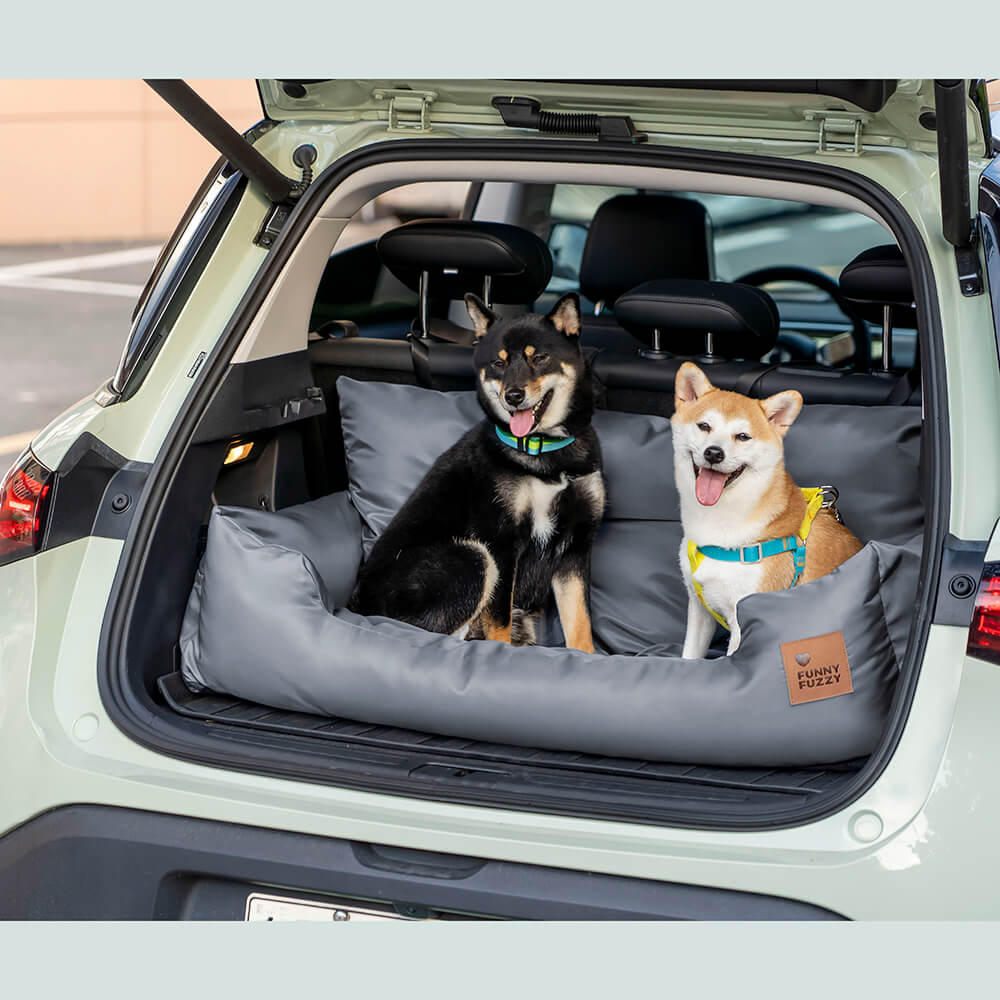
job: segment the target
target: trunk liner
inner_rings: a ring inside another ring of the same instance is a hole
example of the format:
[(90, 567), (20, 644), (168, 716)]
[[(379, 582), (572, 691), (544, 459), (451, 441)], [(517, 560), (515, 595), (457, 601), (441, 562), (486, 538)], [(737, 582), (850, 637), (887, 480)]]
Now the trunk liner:
[(698, 803), (707, 815), (750, 816), (761, 810), (798, 809), (851, 783), (866, 760), (861, 758), (833, 765), (795, 769), (706, 767), (695, 764), (671, 764), (486, 743), (329, 717), (278, 710), (214, 692), (192, 693), (178, 671), (158, 678), (158, 689), (169, 707), (179, 714), (216, 726), (224, 725), (321, 741), (330, 749), (377, 748), (390, 752), (386, 761), (404, 769), (413, 781), (440, 783), (460, 782), (499, 791), (508, 803), (512, 791), (527, 798), (537, 807), (539, 797), (582, 799), (606, 812), (617, 804), (626, 812), (640, 799), (647, 810), (660, 798), (665, 808), (676, 807), (679, 799)]

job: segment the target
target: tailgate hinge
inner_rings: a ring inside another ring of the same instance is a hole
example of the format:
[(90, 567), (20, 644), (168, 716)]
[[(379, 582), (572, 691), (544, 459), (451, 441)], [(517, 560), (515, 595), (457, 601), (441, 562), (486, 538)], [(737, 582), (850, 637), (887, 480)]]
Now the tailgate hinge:
[(436, 92), (401, 89), (377, 89), (373, 91), (374, 100), (388, 100), (388, 131), (429, 132), (431, 128), (429, 121), (429, 108), (438, 96)]
[(870, 115), (855, 112), (822, 110), (823, 111), (804, 111), (803, 116), (806, 121), (818, 121), (819, 128), (817, 152), (821, 154), (836, 155), (859, 156), (863, 154), (862, 138), (864, 127), (872, 120)]
[(254, 245), (266, 249), (270, 249), (280, 233), (292, 210), (292, 206), (287, 201), (277, 204), (272, 204), (259, 231), (253, 241)]
[(983, 276), (978, 249), (979, 237), (979, 226), (978, 221), (974, 216), (971, 220), (970, 240), (966, 246), (954, 248), (958, 278), (962, 296), (971, 297), (982, 294), (984, 290)]

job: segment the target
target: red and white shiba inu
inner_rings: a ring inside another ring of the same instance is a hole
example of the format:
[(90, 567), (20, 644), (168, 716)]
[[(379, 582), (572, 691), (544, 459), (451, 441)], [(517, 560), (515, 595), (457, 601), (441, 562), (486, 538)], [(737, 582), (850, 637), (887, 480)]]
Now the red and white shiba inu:
[(791, 389), (761, 400), (715, 388), (697, 365), (684, 363), (675, 379), (675, 412), (672, 418), (675, 478), (679, 492), (683, 533), (679, 563), (690, 595), (683, 658), (701, 658), (707, 652), (718, 620), (731, 631), (728, 653), (733, 653), (741, 640), (735, 607), (742, 598), (756, 592), (777, 590), (818, 578), (834, 569), (861, 548), (861, 543), (822, 502), (820, 490), (800, 490), (784, 468), (783, 438), (802, 407), (802, 395)]

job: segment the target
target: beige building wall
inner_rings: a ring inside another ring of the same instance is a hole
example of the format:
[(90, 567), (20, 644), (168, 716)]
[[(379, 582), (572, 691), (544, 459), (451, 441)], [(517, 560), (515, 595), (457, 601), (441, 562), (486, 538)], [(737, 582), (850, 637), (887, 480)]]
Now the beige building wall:
[[(78, 241), (161, 240), (171, 232), (218, 153), (140, 80), (0, 80), (0, 244), (37, 244)], [(255, 85), (252, 80), (189, 80), (190, 85), (237, 129), (243, 132), (263, 116)]]
[[(0, 80), (0, 210), (0, 244), (40, 244), (79, 241), (160, 240), (169, 235), (218, 153), (140, 80)], [(191, 86), (238, 130), (243, 132), (263, 116), (253, 80), (190, 80)], [(458, 211), (465, 186), (456, 186), (432, 213)], [(993, 80), (987, 85), (991, 111), (1000, 108), (1000, 80)], [(380, 231), (393, 223), (387, 219), (373, 227)]]

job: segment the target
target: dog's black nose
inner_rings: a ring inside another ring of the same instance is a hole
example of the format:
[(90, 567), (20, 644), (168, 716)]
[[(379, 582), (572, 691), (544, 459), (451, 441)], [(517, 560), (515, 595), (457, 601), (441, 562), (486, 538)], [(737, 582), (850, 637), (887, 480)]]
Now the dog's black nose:
[(723, 450), (716, 446), (710, 446), (704, 450), (704, 457), (707, 462), (711, 464), (717, 464), (721, 462), (725, 459), (725, 454)]
[(505, 389), (504, 396), (507, 403), (512, 406), (517, 407), (524, 401), (525, 393), (523, 389), (515, 387)]

